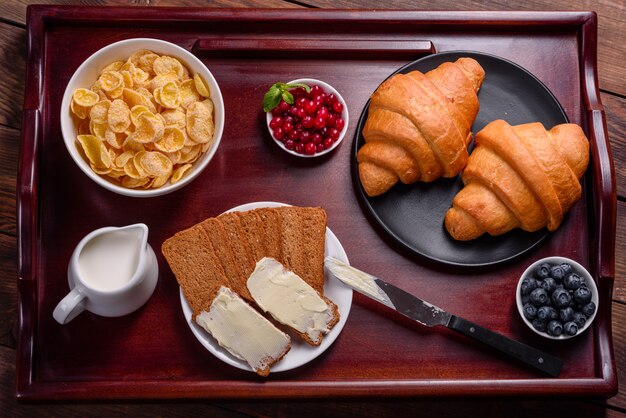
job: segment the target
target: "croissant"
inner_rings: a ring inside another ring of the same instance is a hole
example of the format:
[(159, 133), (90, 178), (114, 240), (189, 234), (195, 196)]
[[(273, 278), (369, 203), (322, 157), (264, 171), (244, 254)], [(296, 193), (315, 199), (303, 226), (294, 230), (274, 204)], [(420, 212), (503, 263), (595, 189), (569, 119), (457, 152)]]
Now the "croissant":
[(541, 123), (531, 123), (513, 126), (502, 120), (497, 120), (490, 123), (476, 135), (476, 145), (462, 174), (464, 187), (453, 199), (452, 206), (445, 215), (445, 227), (455, 240), (471, 240), (486, 232), (492, 235), (499, 235), (518, 227), (526, 231), (535, 231), (545, 227), (551, 231), (559, 227), (565, 214), (581, 196), (582, 190), (579, 180), (587, 168), (589, 157), (589, 143), (581, 128), (574, 124), (560, 124), (547, 131)]
[(366, 142), (359, 150), (357, 156), (359, 177), (365, 191), (370, 196), (376, 196), (384, 193), (399, 181), (408, 184), (418, 181), (430, 182), (440, 177), (455, 177), (465, 166), (468, 159), (467, 147), (472, 138), (470, 130), (479, 109), (477, 93), (484, 78), (484, 70), (473, 58), (460, 58), (455, 63), (447, 62), (424, 74), (416, 70), (406, 74), (396, 74), (381, 84), (371, 97), (368, 116), (362, 133)]

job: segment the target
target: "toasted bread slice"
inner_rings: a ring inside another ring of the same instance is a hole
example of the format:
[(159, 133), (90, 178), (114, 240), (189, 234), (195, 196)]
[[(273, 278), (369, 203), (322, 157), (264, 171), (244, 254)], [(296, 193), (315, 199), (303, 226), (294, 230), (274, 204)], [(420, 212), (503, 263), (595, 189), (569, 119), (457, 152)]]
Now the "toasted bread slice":
[(244, 269), (235, 255), (229, 234), (222, 221), (217, 218), (208, 218), (200, 223), (213, 247), (218, 258), (225, 272), (228, 279), (227, 283), (229, 284), (232, 290), (248, 301), (253, 301), (245, 285), (244, 273)]
[(283, 260), (279, 260), (290, 270), (298, 275), (322, 295), (324, 294), (324, 253), (326, 222), (326, 212), (321, 208), (281, 207), (279, 212), (281, 216), (282, 230), (282, 236)]
[[(240, 270), (239, 277), (243, 280), (247, 279), (254, 269), (256, 263), (253, 258), (252, 251), (238, 215), (235, 213), (226, 213), (219, 216), (217, 219), (221, 221), (223, 225), (236, 263)], [(241, 285), (245, 287), (245, 283)]]
[(247, 212), (235, 212), (239, 219), (244, 235), (248, 242), (249, 247), (251, 251), (254, 264), (268, 254), (267, 245), (267, 241), (264, 237), (264, 232), (261, 219), (256, 211), (249, 211)]
[(198, 224), (190, 228), (177, 233), (162, 244), (162, 252), (171, 268), (192, 310), (194, 319), (202, 310), (207, 310), (219, 289), (222, 285), (229, 285), (229, 281), (223, 268), (204, 230)]
[(280, 214), (277, 208), (260, 208), (253, 211), (259, 216), (262, 235), (265, 242), (266, 254), (263, 256), (271, 257), (281, 261), (283, 260), (282, 233), (281, 234), (282, 226)]

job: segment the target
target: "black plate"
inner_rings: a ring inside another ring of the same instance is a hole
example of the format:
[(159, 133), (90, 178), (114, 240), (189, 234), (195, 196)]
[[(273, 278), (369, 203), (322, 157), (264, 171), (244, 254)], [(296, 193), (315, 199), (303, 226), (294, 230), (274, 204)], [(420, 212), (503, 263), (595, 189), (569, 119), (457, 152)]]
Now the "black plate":
[[(477, 239), (466, 242), (456, 241), (449, 236), (443, 222), (445, 214), (457, 192), (462, 188), (461, 176), (451, 179), (439, 179), (431, 183), (397, 184), (384, 194), (373, 198), (366, 195), (358, 177), (357, 151), (365, 143), (361, 133), (367, 117), (369, 106), (369, 100), (360, 116), (353, 147), (352, 172), (357, 192), (366, 210), (385, 233), (402, 246), (414, 253), (445, 264), (467, 266), (485, 266), (509, 260), (529, 250), (541, 242), (549, 234), (546, 229), (530, 233), (517, 229), (497, 237), (486, 234)], [(490, 122), (502, 118), (512, 125), (539, 121), (548, 129), (558, 124), (568, 122), (566, 114), (552, 93), (538, 79), (518, 65), (504, 59), (483, 53), (466, 51), (454, 51), (434, 54), (415, 61), (401, 68), (394, 73), (405, 73), (415, 70), (426, 72), (447, 61), (454, 61), (462, 56), (476, 59), (485, 70), (486, 76), (479, 92), (480, 110), (472, 127), (474, 135)]]

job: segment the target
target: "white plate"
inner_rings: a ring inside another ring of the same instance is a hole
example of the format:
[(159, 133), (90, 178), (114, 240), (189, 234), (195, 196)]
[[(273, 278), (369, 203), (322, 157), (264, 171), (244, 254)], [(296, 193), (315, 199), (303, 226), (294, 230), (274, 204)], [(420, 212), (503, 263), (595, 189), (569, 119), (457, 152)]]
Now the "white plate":
[[(338, 280), (332, 277), (325, 268), (325, 276), (324, 295), (337, 305), (340, 315), (340, 319), (330, 333), (325, 336), (320, 346), (314, 347), (309, 345), (293, 333), (290, 332), (292, 349), (277, 363), (271, 368), (271, 372), (287, 371), (301, 366), (311, 361), (323, 353), (335, 340), (343, 329), (350, 311), (352, 300), (352, 289), (346, 286)], [(184, 315), (191, 330), (201, 344), (215, 356), (226, 363), (243, 370), (254, 371), (247, 363), (233, 356), (221, 347), (213, 337), (200, 326), (191, 320), (192, 312), (183, 294), (182, 289), (180, 289), (181, 304)], [(340, 242), (330, 229), (326, 227), (325, 250), (325, 256), (332, 256), (344, 262), (349, 263), (347, 256)], [(255, 202), (235, 207), (226, 212), (239, 211), (246, 211), (263, 207), (276, 207), (289, 205), (276, 202)]]

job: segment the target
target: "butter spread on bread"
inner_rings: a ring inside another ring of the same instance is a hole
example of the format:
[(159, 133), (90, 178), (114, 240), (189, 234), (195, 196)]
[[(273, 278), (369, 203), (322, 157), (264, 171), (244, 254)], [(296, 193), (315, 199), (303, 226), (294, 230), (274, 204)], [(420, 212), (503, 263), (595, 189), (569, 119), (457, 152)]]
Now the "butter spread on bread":
[(217, 293), (211, 304), (209, 311), (202, 311), (196, 317), (195, 321), (214, 337), (220, 345), (234, 356), (247, 362), (259, 375), (268, 376), (271, 366), (283, 357), (291, 348), (290, 337), (281, 331), (249, 305), (243, 299), (226, 287), (222, 286)]
[(339, 319), (338, 309), (331, 301), (321, 295), (312, 287), (294, 273), (288, 270), (279, 262), (273, 258), (265, 257), (256, 263), (256, 267), (247, 282), (247, 287), (256, 303), (263, 311), (271, 314), (277, 321), (294, 329), (306, 341), (312, 345), (319, 345), (322, 341), (323, 335), (329, 332)]

